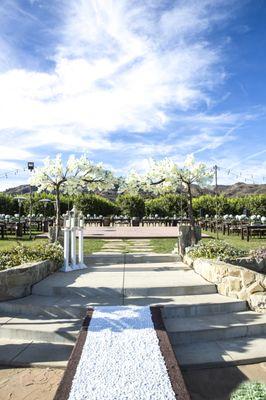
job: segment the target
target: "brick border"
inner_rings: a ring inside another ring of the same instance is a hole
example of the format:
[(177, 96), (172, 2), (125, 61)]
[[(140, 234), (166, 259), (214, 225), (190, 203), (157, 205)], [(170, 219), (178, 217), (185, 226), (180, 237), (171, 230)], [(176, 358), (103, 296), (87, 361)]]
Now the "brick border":
[(164, 359), (168, 373), (169, 378), (174, 392), (177, 400), (191, 400), (189, 393), (186, 386), (179, 366), (177, 361), (171, 344), (164, 324), (161, 312), (161, 306), (151, 306), (150, 308), (153, 322), (159, 342), (160, 349)]
[[(173, 351), (168, 335), (166, 331), (161, 312), (161, 308), (157, 306), (150, 307), (151, 315), (154, 326), (159, 342), (160, 349), (164, 359), (173, 391), (177, 400), (191, 400), (190, 396), (187, 389), (180, 369)], [(86, 339), (88, 330), (93, 314), (93, 309), (91, 308), (87, 310), (86, 318), (83, 321), (81, 330), (76, 343), (72, 352), (66, 369), (55, 395), (54, 400), (68, 400), (73, 381)]]
[(55, 395), (54, 400), (68, 400), (69, 396), (71, 390), (72, 384), (77, 368), (79, 362), (82, 354), (83, 347), (85, 343), (90, 322), (92, 318), (93, 313), (93, 309), (89, 308), (87, 311), (86, 316), (83, 321), (81, 330), (78, 337), (77, 341), (71, 354), (65, 372), (58, 388)]

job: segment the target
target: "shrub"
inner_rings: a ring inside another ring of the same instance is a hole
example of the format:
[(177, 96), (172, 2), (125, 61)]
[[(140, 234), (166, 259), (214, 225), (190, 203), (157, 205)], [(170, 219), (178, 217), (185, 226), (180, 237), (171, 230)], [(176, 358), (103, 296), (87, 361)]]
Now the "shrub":
[(143, 199), (141, 196), (137, 195), (124, 194), (117, 197), (116, 201), (117, 205), (123, 214), (132, 217), (137, 217), (141, 218), (144, 216), (145, 212), (145, 204)]
[(262, 383), (252, 382), (246, 382), (242, 384), (231, 394), (230, 400), (265, 400), (266, 398), (266, 385)]
[(178, 195), (174, 194), (166, 194), (153, 199), (146, 200), (145, 204), (146, 210), (147, 215), (157, 215), (161, 217), (172, 216), (175, 214), (180, 216), (181, 208), (181, 198), (182, 200), (182, 209), (183, 213), (187, 211), (187, 200), (185, 196)]
[(50, 243), (47, 242), (43, 243), (39, 243), (31, 247), (23, 245), (19, 243), (9, 250), (3, 251), (0, 254), (0, 270), (14, 267), (24, 263), (46, 260), (48, 259), (55, 262), (59, 265), (63, 260), (63, 251), (62, 246), (58, 243)]
[(247, 254), (245, 251), (238, 249), (232, 246), (226, 242), (221, 240), (211, 240), (207, 242), (201, 242), (188, 250), (188, 254), (193, 258), (206, 258), (213, 259), (217, 258), (221, 260), (235, 259), (239, 257), (243, 257)]
[(111, 201), (105, 198), (98, 195), (88, 194), (83, 194), (79, 196), (78, 196), (76, 201), (75, 203), (77, 207), (80, 211), (82, 211), (85, 216), (88, 214), (92, 215), (96, 214), (97, 216), (101, 215), (106, 216), (110, 216), (118, 213), (119, 209), (117, 205)]

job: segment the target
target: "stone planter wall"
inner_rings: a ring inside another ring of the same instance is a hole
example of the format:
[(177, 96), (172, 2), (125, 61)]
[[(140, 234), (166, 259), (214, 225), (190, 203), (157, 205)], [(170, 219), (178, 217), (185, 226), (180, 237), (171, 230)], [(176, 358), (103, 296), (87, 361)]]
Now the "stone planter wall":
[(59, 267), (56, 263), (52, 261), (47, 260), (33, 263), (29, 263), (23, 264), (19, 266), (4, 270), (0, 271), (0, 301), (3, 301), (17, 298), (24, 297), (31, 294), (31, 289), (33, 285), (45, 278), (59, 269)]
[(220, 294), (223, 295), (248, 301), (249, 305), (251, 309), (260, 312), (266, 312), (266, 275), (250, 270), (246, 268), (215, 260), (203, 259), (196, 259), (194, 260), (187, 255), (185, 255), (183, 261), (193, 268), (196, 272), (208, 281), (217, 285), (217, 289)]

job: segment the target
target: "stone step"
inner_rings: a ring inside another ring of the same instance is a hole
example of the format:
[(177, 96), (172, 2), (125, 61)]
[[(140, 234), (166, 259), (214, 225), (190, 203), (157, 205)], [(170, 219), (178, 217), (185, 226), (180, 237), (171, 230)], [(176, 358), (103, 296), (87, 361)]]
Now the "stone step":
[(153, 253), (143, 254), (129, 253), (123, 254), (119, 253), (110, 256), (110, 254), (104, 252), (100, 252), (102, 253), (92, 254), (84, 257), (84, 261), (86, 265), (90, 266), (91, 265), (100, 265), (102, 264), (107, 265), (114, 264), (118, 264), (126, 262), (128, 264), (133, 263), (149, 263), (172, 262), (176, 262), (181, 260), (180, 255), (166, 254)]
[[(64, 297), (56, 297), (32, 295), (19, 299), (11, 300), (3, 302), (0, 302), (0, 315), (17, 316), (37, 316), (43, 318), (67, 319), (70, 318), (84, 318), (87, 309), (90, 305), (88, 299), (80, 296)], [(97, 298), (94, 305), (98, 305)]]
[[(95, 297), (92, 298), (74, 295), (65, 297), (57, 297), (33, 295), (22, 298), (3, 302), (0, 302), (0, 315), (18, 316), (22, 315), (29, 316), (36, 316), (50, 318), (83, 318), (87, 308), (100, 305), (107, 305), (111, 306), (123, 304), (123, 300), (122, 295), (117, 298)], [(246, 302), (229, 298), (216, 294), (208, 294), (206, 295), (168, 296), (160, 296), (126, 297), (124, 300), (124, 305), (135, 305), (139, 306), (154, 305), (164, 305), (162, 312), (164, 318), (186, 317), (200, 315), (213, 314), (246, 310)]]
[[(122, 287), (112, 287), (114, 288), (106, 287), (91, 288), (84, 286), (85, 287), (67, 286), (68, 287), (60, 286), (50, 286), (48, 289), (43, 286), (34, 288), (33, 293), (42, 296), (61, 296), (65, 297), (70, 296), (79, 296), (86, 297), (90, 303), (93, 303), (95, 298), (101, 298), (107, 301), (108, 303), (112, 300), (118, 302), (123, 295)], [(186, 285), (178, 287), (177, 286), (131, 287), (126, 287), (124, 290), (124, 297), (134, 297), (139, 296), (143, 297), (158, 296), (177, 296), (192, 295), (216, 293), (215, 285), (203, 284), (201, 285)]]
[(223, 313), (230, 313), (240, 311), (247, 311), (247, 305), (246, 301), (237, 300), (214, 293), (214, 294), (191, 295), (183, 296), (176, 296), (168, 306), (167, 302), (162, 309), (162, 313), (164, 320), (169, 319), (180, 317), (190, 317), (208, 315), (215, 315)]
[(126, 287), (124, 291), (126, 297), (131, 297), (140, 296), (144, 297), (157, 296), (180, 296), (191, 295), (216, 293), (216, 287), (208, 284), (205, 285), (203, 284), (201, 285), (195, 285), (173, 286), (147, 287)]
[(216, 315), (211, 315), (183, 318), (173, 318), (165, 320), (165, 325), (172, 343), (174, 345), (204, 342), (210, 341), (225, 340), (231, 338), (252, 337), (266, 334), (266, 314), (260, 314), (250, 311), (242, 311), (244, 312), (239, 312), (220, 314), (218, 319)]
[(223, 340), (207, 342), (196, 343), (177, 345), (173, 347), (175, 354), (179, 364), (183, 370), (190, 369), (198, 369), (216, 367), (221, 367), (233, 365), (250, 364), (264, 362), (266, 361), (266, 335), (259, 337), (252, 337), (236, 338), (228, 340)]
[(14, 339), (0, 339), (0, 366), (17, 367), (41, 367), (62, 368), (66, 368), (68, 360), (70, 356), (74, 346), (73, 344), (51, 343)]
[(13, 339), (37, 341), (52, 343), (58, 343), (71, 344), (75, 343), (81, 324), (81, 319), (60, 319), (35, 317), (0, 317), (0, 339)]

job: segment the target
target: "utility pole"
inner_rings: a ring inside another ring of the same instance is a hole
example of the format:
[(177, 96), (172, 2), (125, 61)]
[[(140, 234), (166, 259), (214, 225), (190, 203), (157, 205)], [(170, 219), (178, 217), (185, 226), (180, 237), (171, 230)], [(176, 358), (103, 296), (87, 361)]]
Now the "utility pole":
[[(31, 241), (32, 237), (31, 225), (32, 223), (32, 191), (31, 184), (29, 185), (30, 189), (30, 210), (29, 227), (29, 238)], [(30, 172), (31, 173), (34, 169), (34, 162), (28, 162), (28, 169)]]
[(215, 223), (216, 227), (216, 236), (217, 240), (219, 238), (218, 229), (218, 185), (217, 181), (218, 183), (217, 176), (218, 167), (216, 164), (214, 167), (215, 183), (215, 187), (216, 203), (216, 225)]

